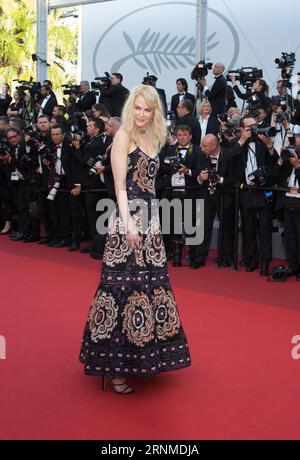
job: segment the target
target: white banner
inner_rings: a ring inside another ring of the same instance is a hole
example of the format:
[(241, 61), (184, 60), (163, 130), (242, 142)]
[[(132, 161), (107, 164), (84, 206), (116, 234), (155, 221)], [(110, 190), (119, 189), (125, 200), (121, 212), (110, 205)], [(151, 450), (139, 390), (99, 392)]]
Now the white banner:
[[(81, 16), (80, 75), (81, 79), (92, 80), (96, 77), (104, 75), (105, 71), (122, 73), (124, 77), (124, 86), (131, 88), (142, 81), (147, 72), (158, 75), (157, 87), (165, 88), (169, 102), (172, 94), (176, 93), (175, 79), (182, 77), (188, 80), (191, 92), (194, 92), (194, 82), (189, 79), (191, 71), (195, 64), (195, 21), (196, 7), (194, 1), (177, 1), (147, 0), (131, 1), (118, 0), (81, 7)], [(253, 66), (263, 69), (264, 76), (273, 92), (276, 80), (280, 78), (280, 70), (276, 69), (275, 58), (280, 57), (282, 51), (289, 52), (296, 51), (297, 61), (294, 74), (300, 70), (300, 38), (297, 32), (299, 25), (299, 0), (286, 0), (283, 5), (282, 0), (251, 0), (251, 2), (240, 2), (236, 0), (210, 0), (207, 21), (207, 62), (223, 62), (228, 70), (239, 68), (243, 66)], [(211, 71), (207, 81), (212, 84)]]

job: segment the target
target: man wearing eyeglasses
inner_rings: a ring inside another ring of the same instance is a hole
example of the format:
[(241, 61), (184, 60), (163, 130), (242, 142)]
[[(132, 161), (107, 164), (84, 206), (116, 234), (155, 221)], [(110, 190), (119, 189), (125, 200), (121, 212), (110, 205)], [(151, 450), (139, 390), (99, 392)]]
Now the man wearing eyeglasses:
[(10, 236), (10, 239), (14, 241), (19, 241), (24, 239), (29, 229), (29, 206), (33, 198), (33, 192), (31, 182), (35, 174), (35, 163), (34, 150), (25, 143), (22, 133), (18, 128), (9, 128), (6, 133), (6, 137), (10, 144), (10, 148), (4, 159), (7, 169), (7, 176), (10, 180), (11, 186), (10, 188), (11, 192), (10, 196), (12, 208), (15, 207), (17, 211), (17, 231)]

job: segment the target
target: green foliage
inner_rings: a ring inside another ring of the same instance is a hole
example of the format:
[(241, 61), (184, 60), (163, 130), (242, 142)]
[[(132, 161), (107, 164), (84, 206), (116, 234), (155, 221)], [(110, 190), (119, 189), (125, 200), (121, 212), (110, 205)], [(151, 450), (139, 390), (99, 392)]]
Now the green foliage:
[[(9, 83), (16, 78), (26, 80), (32, 77), (34, 81), (36, 77), (36, 63), (32, 61), (31, 55), (36, 53), (36, 0), (0, 0), (0, 79)], [(74, 20), (76, 9), (69, 9), (60, 9), (51, 11), (48, 18), (48, 62), (51, 66), (48, 70), (48, 78), (52, 81), (54, 89), (66, 82), (76, 82), (76, 70), (78, 43), (78, 29), (76, 21)]]

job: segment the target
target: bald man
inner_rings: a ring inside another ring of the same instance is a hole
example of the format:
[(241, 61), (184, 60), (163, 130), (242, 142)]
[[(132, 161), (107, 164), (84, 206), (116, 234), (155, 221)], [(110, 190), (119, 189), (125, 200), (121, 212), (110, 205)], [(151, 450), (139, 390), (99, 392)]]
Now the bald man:
[(202, 139), (198, 167), (199, 173), (197, 179), (201, 187), (201, 198), (204, 199), (204, 240), (199, 246), (191, 246), (190, 253), (191, 268), (198, 268), (205, 265), (211, 242), (213, 227), (213, 223), (216, 215), (220, 216), (221, 193), (224, 192), (223, 231), (221, 258), (218, 265), (225, 268), (230, 266), (233, 258), (234, 213), (233, 194), (229, 191), (232, 185), (235, 181), (233, 156), (222, 149), (220, 145), (217, 137), (212, 134), (208, 134)]
[(211, 104), (212, 108), (212, 114), (216, 116), (219, 114), (222, 114), (226, 112), (226, 102), (227, 82), (223, 74), (225, 68), (224, 64), (220, 63), (215, 63), (212, 70), (215, 77), (215, 81), (211, 89), (209, 91), (205, 78), (199, 79), (200, 84), (204, 87), (204, 93), (208, 100)]

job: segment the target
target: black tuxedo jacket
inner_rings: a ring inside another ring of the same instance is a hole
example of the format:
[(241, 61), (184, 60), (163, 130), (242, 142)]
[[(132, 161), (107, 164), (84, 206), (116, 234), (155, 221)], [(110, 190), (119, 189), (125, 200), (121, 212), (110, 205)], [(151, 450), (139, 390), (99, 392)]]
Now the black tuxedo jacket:
[[(175, 112), (175, 113), (177, 117), (177, 110), (176, 110), (180, 100), (179, 96), (180, 96), (178, 92), (177, 94), (173, 95), (171, 99), (171, 111)], [(183, 100), (187, 99), (191, 101), (195, 108), (195, 97), (193, 94), (186, 92), (184, 96)]]
[(226, 112), (226, 98), (227, 86), (227, 82), (223, 75), (221, 75), (216, 78), (211, 90), (206, 90), (205, 95), (208, 99), (211, 104), (212, 108), (212, 114), (216, 116), (219, 114), (222, 114)]
[(155, 88), (157, 91), (159, 95), (161, 101), (164, 108), (165, 114), (166, 117), (167, 113), (167, 106), (166, 95), (164, 89), (158, 88), (155, 87)]
[(7, 94), (5, 99), (0, 99), (0, 116), (6, 115), (7, 114), (7, 110), (10, 104), (11, 104), (12, 98), (11, 96)]
[[(219, 132), (219, 127), (220, 123), (218, 119), (218, 118), (211, 114), (208, 119), (207, 127), (206, 131), (206, 135), (208, 134), (212, 134), (217, 135)], [(200, 122), (199, 120), (200, 132), (200, 139), (202, 135)]]
[[(156, 184), (156, 188), (160, 189), (164, 187), (171, 187), (172, 174), (170, 174), (170, 170), (164, 161), (167, 156), (174, 156), (176, 153), (176, 149), (177, 145), (174, 146), (166, 145), (159, 154), (160, 163), (160, 167), (157, 175)], [(193, 144), (193, 148), (192, 152), (186, 152), (185, 156), (181, 159), (181, 163), (188, 167), (187, 168), (191, 170), (192, 176), (185, 174), (185, 182), (186, 186), (193, 186), (198, 185), (197, 179), (198, 164), (200, 152), (199, 146)]]
[(122, 112), (123, 107), (129, 93), (128, 89), (121, 84), (112, 85), (108, 88), (102, 88), (100, 97), (99, 102), (105, 105), (111, 116), (116, 116), (120, 117)]
[(92, 188), (103, 188), (99, 179), (99, 175), (93, 176), (95, 175), (90, 176), (89, 173), (90, 166), (87, 163), (89, 159), (94, 158), (98, 155), (104, 155), (106, 148), (104, 142), (103, 144), (103, 139), (100, 134), (99, 136), (93, 138), (86, 143), (82, 145), (80, 149), (76, 149), (75, 155), (80, 167), (80, 179), (79, 183), (81, 183), (83, 187)]
[(108, 196), (113, 199), (116, 200), (116, 196), (115, 192), (114, 181), (111, 164), (111, 152), (113, 143), (111, 141), (111, 143), (107, 148), (105, 153), (107, 158), (106, 164), (105, 166), (104, 175), (105, 187), (108, 193)]
[[(58, 104), (57, 103), (56, 97), (52, 96), (51, 95), (45, 106), (42, 110), (43, 110), (43, 114), (48, 115), (50, 117), (52, 117), (54, 106)], [(42, 100), (41, 102), (43, 102)]]
[[(285, 161), (281, 167), (277, 162), (274, 168), (274, 176), (278, 185), (283, 188), (288, 188), (289, 178), (292, 172), (293, 168), (289, 161)], [(300, 198), (285, 197), (285, 192), (278, 192), (278, 197), (276, 201), (276, 209), (279, 209), (285, 206), (288, 207), (295, 207), (300, 208)], [(300, 168), (295, 170), (296, 184), (294, 186), (300, 188)]]
[(80, 112), (86, 112), (86, 111), (91, 109), (91, 108), (96, 102), (96, 97), (94, 92), (92, 91), (88, 91), (82, 95), (79, 95), (79, 99), (74, 105), (74, 110)]
[(77, 184), (81, 184), (80, 169), (79, 164), (76, 158), (75, 152), (75, 148), (69, 143), (67, 139), (64, 139), (62, 144), (61, 159), (62, 164), (65, 174), (63, 177), (63, 185), (68, 188), (73, 188)]
[[(224, 205), (226, 209), (232, 206), (234, 201), (234, 195), (231, 191), (233, 185), (236, 181), (234, 161), (233, 162), (234, 157), (225, 149), (221, 149), (216, 170), (216, 172), (219, 176), (223, 178), (223, 184), (216, 184), (216, 191), (213, 198), (219, 199), (222, 191), (229, 193), (224, 193)], [(198, 176), (200, 172), (206, 169), (211, 169), (212, 167), (210, 159), (201, 150), (199, 157), (197, 168), (198, 168), (197, 175)], [(201, 196), (204, 198), (210, 197), (208, 188), (209, 184), (209, 181), (204, 181), (202, 185), (200, 185), (201, 189)]]
[[(266, 186), (273, 186), (276, 181), (274, 175), (274, 168), (278, 159), (278, 155), (276, 151), (271, 155), (264, 143), (259, 140), (255, 140), (256, 150), (257, 169), (266, 166), (269, 168), (271, 175)], [(245, 170), (246, 168), (248, 156), (248, 142), (241, 147), (239, 143), (236, 143), (235, 146), (230, 149), (230, 154), (235, 157), (235, 174), (238, 182), (246, 184)], [(246, 189), (242, 194), (243, 203), (245, 207), (263, 207), (267, 204), (264, 192), (263, 191)]]
[(198, 146), (200, 145), (201, 135), (201, 131), (200, 127), (199, 120), (196, 118), (191, 114), (187, 114), (186, 116), (178, 118), (177, 126), (180, 125), (186, 125), (190, 127), (192, 132), (192, 142), (193, 144)]

